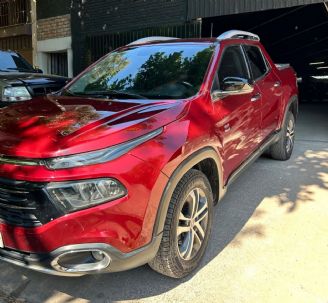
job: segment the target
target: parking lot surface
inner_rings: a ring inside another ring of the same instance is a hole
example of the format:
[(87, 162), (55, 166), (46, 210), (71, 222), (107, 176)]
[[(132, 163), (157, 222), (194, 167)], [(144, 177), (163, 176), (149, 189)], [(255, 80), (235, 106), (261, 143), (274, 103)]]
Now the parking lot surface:
[(292, 159), (287, 162), (281, 162), (262, 157), (230, 187), (227, 195), (216, 208), (213, 229), (208, 249), (200, 268), (189, 277), (181, 280), (174, 280), (155, 273), (147, 266), (121, 273), (99, 275), (76, 278), (55, 277), (19, 268), (0, 261), (0, 302), (44, 302), (48, 303), (105, 302), (264, 302), (311, 302), (320, 303), (328, 302), (328, 125), (328, 104), (306, 104), (301, 107), (301, 113), (298, 123), (296, 144)]

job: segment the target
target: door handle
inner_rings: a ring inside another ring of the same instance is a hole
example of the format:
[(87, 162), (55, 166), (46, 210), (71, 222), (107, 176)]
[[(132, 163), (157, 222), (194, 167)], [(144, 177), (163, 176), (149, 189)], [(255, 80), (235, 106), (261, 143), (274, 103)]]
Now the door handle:
[(276, 83), (275, 81), (274, 88), (277, 88), (281, 86), (281, 84), (278, 80)]
[(251, 102), (255, 102), (259, 100), (261, 98), (261, 94), (259, 93), (256, 94), (251, 98)]

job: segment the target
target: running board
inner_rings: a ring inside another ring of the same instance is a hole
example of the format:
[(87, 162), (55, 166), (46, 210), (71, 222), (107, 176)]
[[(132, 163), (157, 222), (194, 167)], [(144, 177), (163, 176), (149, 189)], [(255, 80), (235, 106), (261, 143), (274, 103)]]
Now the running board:
[(273, 134), (245, 161), (231, 174), (225, 186), (226, 188), (230, 186), (245, 170), (263, 154), (268, 147), (278, 141), (280, 137), (280, 131), (278, 131)]

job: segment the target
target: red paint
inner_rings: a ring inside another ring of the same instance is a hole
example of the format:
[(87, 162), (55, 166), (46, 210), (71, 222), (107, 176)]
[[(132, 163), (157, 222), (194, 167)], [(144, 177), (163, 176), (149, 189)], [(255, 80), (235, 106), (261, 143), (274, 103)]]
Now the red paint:
[[(257, 83), (252, 94), (239, 96), (231, 96), (213, 103), (211, 99), (210, 90), (215, 72), (223, 50), (227, 45), (246, 43), (260, 45), (259, 43), (241, 40), (228, 40), (219, 42), (198, 96), (184, 100), (149, 101), (135, 100), (112, 101), (101, 99), (50, 96), (36, 99), (0, 110), (0, 153), (9, 156), (32, 158), (43, 158), (67, 155), (101, 149), (130, 140), (164, 126), (164, 132), (157, 137), (141, 145), (117, 159), (108, 163), (65, 170), (50, 171), (44, 167), (33, 167), (9, 165), (0, 165), (0, 177), (9, 179), (39, 182), (76, 180), (92, 178), (109, 177), (118, 179), (127, 189), (128, 195), (118, 200), (95, 207), (64, 216), (40, 227), (28, 229), (0, 224), (0, 229), (6, 247), (29, 252), (49, 252), (64, 245), (94, 242), (107, 243), (124, 252), (129, 252), (147, 244), (151, 239), (159, 202), (168, 180), (180, 163), (196, 151), (208, 146), (214, 147), (222, 161), (224, 180), (254, 151), (265, 137), (280, 127), (288, 100), (297, 93), (295, 76), (291, 69), (279, 71), (261, 45), (271, 69), (267, 76)], [(250, 103), (251, 96), (260, 91), (263, 97), (260, 103)], [(281, 86), (275, 90), (273, 86), (276, 81), (280, 81)], [(231, 131), (225, 132), (225, 124), (230, 124)], [(216, 40), (196, 40), (197, 41), (212, 42)]]

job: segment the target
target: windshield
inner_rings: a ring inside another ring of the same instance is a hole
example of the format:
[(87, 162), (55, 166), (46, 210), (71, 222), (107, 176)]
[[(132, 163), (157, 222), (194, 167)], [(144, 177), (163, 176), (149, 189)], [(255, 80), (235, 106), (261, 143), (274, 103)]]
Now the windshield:
[(8, 72), (12, 71), (31, 72), (35, 72), (35, 71), (31, 65), (23, 58), (19, 55), (15, 53), (11, 52), (0, 52), (0, 71), (8, 71)]
[(95, 97), (101, 97), (106, 96), (122, 98), (175, 99), (188, 98), (198, 93), (213, 53), (214, 45), (206, 44), (163, 44), (161, 45), (151, 45), (131, 48), (119, 51), (112, 52), (66, 89), (66, 94), (81, 95), (91, 95)]

